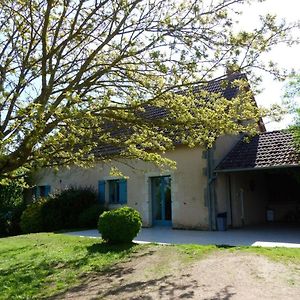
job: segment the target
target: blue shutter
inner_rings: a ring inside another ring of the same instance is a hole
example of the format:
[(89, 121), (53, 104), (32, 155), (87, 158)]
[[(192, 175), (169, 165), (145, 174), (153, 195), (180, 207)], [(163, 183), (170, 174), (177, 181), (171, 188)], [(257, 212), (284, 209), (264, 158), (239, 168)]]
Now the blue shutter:
[(34, 194), (35, 200), (39, 199), (40, 197), (40, 190), (39, 186), (35, 186), (34, 189)]
[(106, 181), (102, 180), (98, 182), (98, 197), (99, 203), (104, 204), (105, 202), (105, 182)]
[(49, 196), (51, 190), (51, 186), (50, 185), (46, 185), (45, 188), (45, 197)]
[(127, 202), (127, 181), (126, 179), (123, 179), (119, 180), (119, 203), (122, 204), (126, 204)]

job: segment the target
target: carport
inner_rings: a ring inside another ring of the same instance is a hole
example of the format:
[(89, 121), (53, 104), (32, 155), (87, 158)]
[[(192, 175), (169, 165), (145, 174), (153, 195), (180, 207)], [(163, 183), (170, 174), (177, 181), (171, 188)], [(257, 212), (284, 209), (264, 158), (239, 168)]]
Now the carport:
[[(228, 225), (232, 227), (240, 227), (261, 224), (276, 224), (276, 227), (281, 226), (286, 228), (290, 227), (300, 226), (300, 168), (299, 163), (300, 157), (293, 144), (293, 137), (291, 133), (287, 131), (274, 131), (272, 132), (265, 132), (253, 138), (250, 142), (245, 142), (243, 138), (237, 144), (220, 163), (216, 169), (217, 178), (215, 187), (217, 196), (217, 208), (218, 212), (226, 210), (228, 218)], [(224, 194), (224, 186), (226, 186), (226, 197)]]

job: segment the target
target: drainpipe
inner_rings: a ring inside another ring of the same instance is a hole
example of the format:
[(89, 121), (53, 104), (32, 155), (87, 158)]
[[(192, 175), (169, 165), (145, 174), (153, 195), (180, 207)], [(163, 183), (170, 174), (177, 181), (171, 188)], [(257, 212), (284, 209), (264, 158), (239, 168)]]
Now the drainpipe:
[(245, 224), (245, 220), (244, 209), (244, 191), (241, 187), (240, 191), (240, 195), (241, 207), (241, 218), (242, 226), (246, 225)]
[(232, 204), (232, 193), (231, 180), (231, 176), (229, 172), (228, 179), (228, 185), (229, 189), (228, 194), (229, 192), (228, 198), (229, 196), (230, 213), (230, 226), (233, 227), (233, 217), (232, 213), (233, 215)]
[(207, 188), (208, 194), (207, 193), (209, 220), (209, 230), (216, 230), (216, 214), (215, 199), (214, 182), (217, 178), (214, 172), (213, 153), (213, 149), (208, 149), (207, 152), (207, 172), (208, 184)]

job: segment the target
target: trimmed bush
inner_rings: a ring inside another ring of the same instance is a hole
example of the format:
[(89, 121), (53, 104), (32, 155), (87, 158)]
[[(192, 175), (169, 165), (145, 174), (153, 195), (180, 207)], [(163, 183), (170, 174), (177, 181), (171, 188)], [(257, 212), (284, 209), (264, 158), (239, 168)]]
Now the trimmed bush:
[(139, 212), (132, 208), (126, 207), (104, 212), (99, 218), (98, 229), (102, 236), (103, 240), (109, 243), (115, 244), (120, 243), (127, 243), (131, 242), (137, 235), (141, 228), (142, 224), (142, 220)]
[(91, 206), (86, 209), (79, 215), (78, 224), (81, 227), (95, 228), (97, 227), (97, 223), (99, 219), (99, 216), (106, 210), (105, 207), (99, 204), (96, 204)]
[(26, 209), (23, 212), (21, 216), (20, 226), (23, 233), (31, 233), (43, 231), (44, 228), (43, 223), (42, 209), (47, 200), (42, 198), (35, 202), (28, 205)]
[(79, 221), (79, 215), (85, 210), (93, 205), (97, 204), (97, 194), (95, 190), (90, 187), (71, 187), (68, 189), (63, 191), (59, 194), (51, 197), (48, 200), (43, 206), (42, 210), (42, 214), (44, 219), (44, 227), (46, 231), (60, 230), (63, 229), (77, 228), (80, 226)]
[(63, 219), (63, 214), (67, 214), (66, 210), (64, 206), (64, 203), (59, 203), (62, 202), (62, 201), (59, 196), (49, 196), (47, 200), (43, 205), (41, 209), (41, 212), (43, 220), (43, 230), (46, 231), (53, 231), (60, 230), (66, 228), (65, 223)]
[(22, 232), (19, 226), (20, 220), (21, 215), (24, 210), (26, 206), (24, 201), (23, 192), (23, 188), (13, 181), (10, 185), (0, 185), (0, 236), (16, 235)]
[[(21, 228), (23, 233), (46, 231), (53, 231), (65, 229), (77, 228), (81, 226), (80, 222), (86, 223), (84, 226), (97, 226), (97, 222), (100, 214), (103, 210), (97, 203), (97, 196), (96, 191), (89, 187), (72, 187), (63, 191), (59, 194), (50, 196), (30, 204), (23, 213), (21, 219)], [(0, 229), (2, 224), (0, 217)], [(84, 214), (85, 211), (91, 209)]]

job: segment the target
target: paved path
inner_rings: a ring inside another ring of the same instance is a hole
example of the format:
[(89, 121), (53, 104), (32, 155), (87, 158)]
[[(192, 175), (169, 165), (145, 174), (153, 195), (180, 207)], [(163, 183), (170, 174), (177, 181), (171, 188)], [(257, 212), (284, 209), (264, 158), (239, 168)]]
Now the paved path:
[[(256, 227), (244, 229), (234, 229), (223, 232), (213, 231), (202, 231), (180, 230), (176, 230), (169, 228), (163, 227), (143, 228), (134, 241), (138, 243), (149, 243), (172, 244), (201, 244), (205, 245), (209, 244), (237, 246), (252, 246), (275, 247), (281, 247), (300, 248), (300, 227), (283, 227), (265, 226), (263, 227)], [(97, 230), (85, 230), (87, 231), (69, 232), (65, 234), (80, 236), (91, 237), (101, 237)]]

